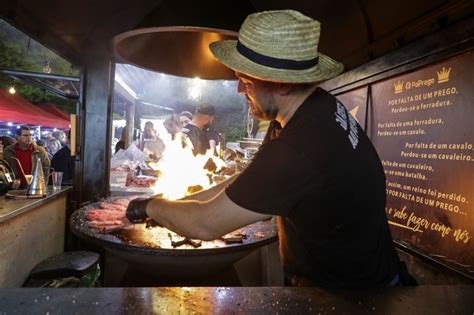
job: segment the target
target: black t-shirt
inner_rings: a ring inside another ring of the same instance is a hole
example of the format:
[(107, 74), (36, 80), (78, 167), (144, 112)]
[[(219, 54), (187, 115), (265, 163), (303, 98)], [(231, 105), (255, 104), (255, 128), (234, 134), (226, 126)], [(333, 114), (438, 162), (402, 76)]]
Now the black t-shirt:
[(210, 146), (209, 141), (206, 135), (205, 131), (194, 125), (190, 124), (188, 124), (182, 129), (182, 133), (184, 133), (190, 140), (193, 145), (194, 149), (193, 150), (194, 155), (201, 154), (205, 154), (208, 149), (210, 149)]
[(278, 215), (280, 250), (286, 277), (298, 276), (310, 280), (318, 286), (336, 288), (361, 288), (386, 286), (398, 272), (398, 257), (393, 244), (385, 212), (385, 176), (379, 157), (367, 136), (343, 105), (327, 92), (318, 88), (300, 107), (276, 138), (264, 143), (250, 165), (226, 190), (227, 196), (234, 202), (245, 209), (266, 214)]

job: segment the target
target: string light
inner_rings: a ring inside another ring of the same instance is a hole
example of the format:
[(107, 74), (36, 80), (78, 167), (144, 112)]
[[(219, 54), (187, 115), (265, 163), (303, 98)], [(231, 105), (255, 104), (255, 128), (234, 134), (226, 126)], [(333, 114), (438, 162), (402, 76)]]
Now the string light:
[(45, 73), (49, 73), (47, 74), (51, 73), (51, 69), (52, 70), (50, 66), (50, 60), (47, 60), (42, 70)]
[(12, 86), (14, 85), (10, 86), (9, 90), (8, 90), (10, 94), (15, 94), (16, 92), (16, 90), (14, 86)]

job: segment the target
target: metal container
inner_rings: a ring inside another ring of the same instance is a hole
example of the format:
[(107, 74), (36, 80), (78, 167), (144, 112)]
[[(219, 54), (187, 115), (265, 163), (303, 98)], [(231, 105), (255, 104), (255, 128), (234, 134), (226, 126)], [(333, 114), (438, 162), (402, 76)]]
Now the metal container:
[(35, 158), (33, 169), (32, 178), (27, 190), (27, 196), (46, 196), (47, 192), (46, 187), (45, 177), (43, 171), (43, 169), (40, 156)]

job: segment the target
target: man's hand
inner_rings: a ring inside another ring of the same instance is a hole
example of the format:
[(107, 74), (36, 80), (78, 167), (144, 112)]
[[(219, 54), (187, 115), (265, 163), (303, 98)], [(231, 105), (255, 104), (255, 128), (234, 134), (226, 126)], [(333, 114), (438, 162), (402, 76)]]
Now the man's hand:
[(151, 199), (149, 198), (137, 198), (132, 200), (131, 200), (126, 210), (126, 216), (130, 222), (135, 223), (141, 223), (145, 221), (148, 216), (146, 212), (146, 208)]

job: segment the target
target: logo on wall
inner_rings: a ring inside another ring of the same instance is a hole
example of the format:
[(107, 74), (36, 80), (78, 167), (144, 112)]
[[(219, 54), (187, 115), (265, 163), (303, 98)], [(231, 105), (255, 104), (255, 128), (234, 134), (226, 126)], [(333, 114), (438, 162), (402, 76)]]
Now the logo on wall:
[(405, 82), (401, 81), (396, 81), (398, 82), (394, 83), (394, 90), (395, 94), (402, 93), (403, 91), (403, 83)]
[(447, 82), (449, 81), (450, 71), (451, 71), (451, 67), (450, 66), (447, 70), (444, 66), (440, 71), (437, 71), (438, 83), (442, 83)]

